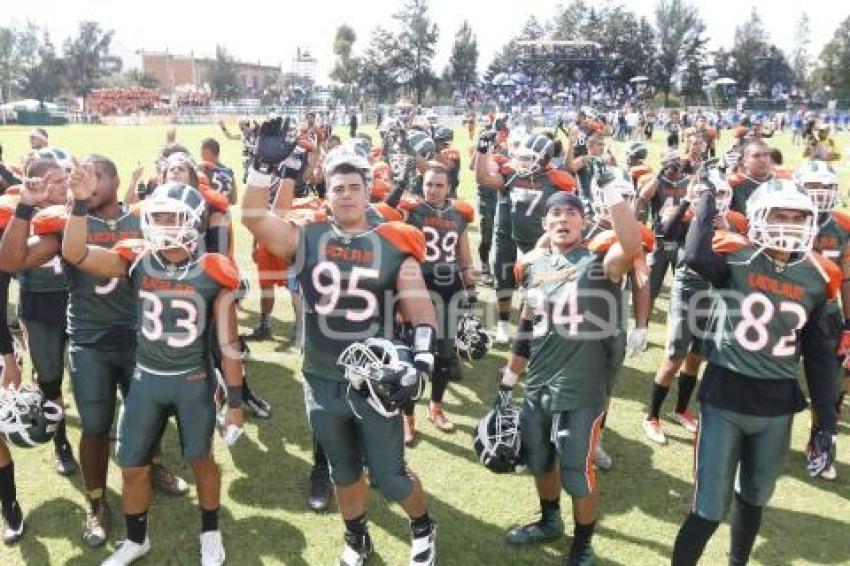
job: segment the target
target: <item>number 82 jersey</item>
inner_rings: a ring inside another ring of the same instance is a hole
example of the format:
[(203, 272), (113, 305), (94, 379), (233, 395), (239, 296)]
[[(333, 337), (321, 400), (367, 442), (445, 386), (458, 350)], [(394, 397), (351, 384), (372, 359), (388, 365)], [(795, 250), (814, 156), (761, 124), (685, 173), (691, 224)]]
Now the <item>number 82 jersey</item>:
[(715, 251), (726, 256), (729, 276), (724, 288), (712, 290), (715, 300), (711, 310), (708, 334), (708, 359), (714, 364), (750, 377), (769, 379), (796, 379), (800, 356), (799, 335), (814, 308), (837, 297), (842, 279), (840, 269), (832, 262), (815, 253), (810, 253), (802, 260), (785, 266), (781, 270), (764, 252), (760, 252), (743, 236), (727, 233), (715, 237), (713, 244)]

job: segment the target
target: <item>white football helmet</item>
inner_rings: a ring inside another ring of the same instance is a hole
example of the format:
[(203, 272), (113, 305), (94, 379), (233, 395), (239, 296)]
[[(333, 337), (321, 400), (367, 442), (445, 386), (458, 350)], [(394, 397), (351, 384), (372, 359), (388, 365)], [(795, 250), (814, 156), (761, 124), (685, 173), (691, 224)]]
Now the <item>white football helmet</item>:
[[(399, 386), (401, 375), (409, 371), (417, 371), (412, 367), (413, 356), (412, 351), (406, 346), (386, 339), (370, 338), (362, 342), (352, 343), (341, 353), (337, 361), (337, 366), (342, 372), (351, 389), (364, 393), (370, 406), (382, 416), (389, 418), (398, 414), (399, 410), (388, 405), (389, 396), (396, 391)], [(421, 388), (415, 398), (419, 398), (422, 393)]]
[(351, 145), (343, 144), (329, 151), (324, 159), (324, 173), (327, 178), (340, 164), (348, 164), (364, 172), (366, 179), (366, 187), (371, 186), (372, 180), (372, 175), (371, 166), (367, 158), (364, 156)]
[(795, 179), (799, 187), (807, 193), (821, 213), (829, 212), (835, 207), (838, 193), (838, 177), (835, 171), (827, 162), (818, 160), (811, 160), (802, 164), (795, 172)]
[(713, 191), (715, 195), (717, 211), (721, 214), (725, 214), (729, 209), (732, 199), (732, 188), (716, 168), (708, 171), (705, 175), (693, 181), (687, 188), (688, 198), (691, 202), (695, 202), (705, 191)]
[[(787, 179), (774, 179), (760, 185), (747, 201), (747, 215), (749, 226), (748, 237), (757, 246), (775, 251), (804, 254), (812, 250), (818, 230), (817, 222), (818, 210), (808, 195), (799, 190), (795, 182)], [(779, 210), (793, 210), (802, 212), (806, 215), (801, 223), (777, 221), (773, 215)]]
[(157, 187), (151, 195), (142, 202), (141, 229), (144, 239), (156, 251), (181, 247), (192, 255), (197, 249), (198, 243), (206, 232), (208, 211), (206, 202), (198, 190), (182, 183), (168, 182)]
[(41, 149), (36, 152), (37, 157), (41, 159), (46, 159), (54, 161), (63, 169), (68, 172), (71, 171), (73, 164), (71, 154), (62, 148), (54, 147), (47, 147)]

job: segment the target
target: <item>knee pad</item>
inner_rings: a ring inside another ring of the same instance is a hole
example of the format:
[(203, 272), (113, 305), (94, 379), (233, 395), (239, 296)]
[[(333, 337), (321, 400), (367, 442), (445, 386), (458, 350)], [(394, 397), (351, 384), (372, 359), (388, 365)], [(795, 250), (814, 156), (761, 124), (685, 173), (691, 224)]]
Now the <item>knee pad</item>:
[(61, 396), (61, 390), (62, 384), (61, 379), (56, 381), (44, 382), (39, 381), (38, 385), (44, 396), (48, 400), (55, 400)]
[(392, 474), (381, 474), (369, 475), (372, 482), (384, 496), (388, 500), (394, 502), (399, 502), (407, 498), (411, 493), (413, 489), (413, 480), (406, 473), (404, 469)]

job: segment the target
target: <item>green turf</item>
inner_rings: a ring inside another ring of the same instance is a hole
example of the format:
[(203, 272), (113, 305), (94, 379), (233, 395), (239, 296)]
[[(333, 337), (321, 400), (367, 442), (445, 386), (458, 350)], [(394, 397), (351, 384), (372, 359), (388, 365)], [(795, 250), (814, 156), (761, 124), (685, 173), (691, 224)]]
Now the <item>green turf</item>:
[[(246, 435), (232, 453), (217, 442), (216, 454), (223, 471), (222, 529), (231, 564), (333, 565), (341, 546), (342, 523), (336, 514), (316, 515), (305, 509), (304, 499), (311, 449), (298, 373), (299, 358), (290, 347), (291, 307), (282, 294), (275, 311), (274, 341), (252, 346), (256, 359), (248, 367), (253, 386), (275, 406), (272, 421), (248, 420)], [(534, 519), (538, 505), (530, 476), (495, 476), (476, 463), (471, 447), (471, 431), (492, 400), (496, 370), (506, 355), (497, 351), (467, 370), (463, 383), (450, 385), (445, 407), (459, 428), (454, 435), (442, 435), (426, 421), (424, 403), (417, 408), (420, 441), (409, 453), (410, 462), (425, 484), (431, 513), (439, 523), (439, 559), (441, 565), (556, 564), (569, 539), (538, 548), (512, 549), (503, 542), (504, 531), (513, 524)], [(626, 360), (603, 443), (614, 459), (614, 470), (598, 474), (604, 499), (594, 545), (601, 564), (647, 565), (668, 563), (674, 537), (688, 507), (691, 485), (692, 437), (667, 421), (669, 446), (658, 447), (645, 440), (640, 426), (654, 371), (662, 361), (666, 290), (652, 319), (650, 349), (639, 357)], [(791, 455), (765, 518), (753, 557), (754, 564), (850, 564), (850, 499), (847, 419), (842, 420), (837, 483), (811, 481), (805, 473), (803, 450), (808, 428), (808, 414), (801, 414), (795, 423)], [(85, 509), (80, 476), (65, 480), (54, 473), (51, 448), (14, 450), (20, 499), (28, 521), (28, 532), (17, 547), (0, 549), (0, 564), (98, 564), (123, 534), (120, 510), (120, 477), (114, 466), (109, 473), (109, 498), (118, 520), (108, 547), (97, 550), (87, 550), (79, 537)], [(49, 129), (54, 144), (78, 154), (95, 151), (114, 158), (126, 178), (138, 159), (149, 165), (164, 138), (165, 127), (74, 126)], [(143, 564), (197, 564), (199, 518), (194, 494), (179, 500), (156, 495), (149, 520), (153, 550)], [(369, 517), (377, 554), (373, 564), (406, 564), (409, 531), (400, 510), (373, 493)], [(26, 128), (0, 128), (6, 158), (12, 161), (27, 147)], [(708, 546), (703, 564), (725, 564), (729, 529), (723, 525)], [(195, 152), (204, 136), (220, 136), (215, 126), (182, 126), (177, 138)], [(175, 431), (169, 430), (165, 445), (165, 460), (191, 480), (189, 468), (179, 461)], [(255, 323), (258, 299), (254, 291), (239, 318), (243, 332)], [(248, 234), (238, 225), (238, 257), (245, 270), (251, 270)], [(240, 143), (222, 140), (224, 161), (240, 169)], [(792, 148), (789, 138), (781, 135), (774, 140), (793, 167), (802, 148)], [(69, 434), (75, 443), (78, 437), (78, 421), (74, 405), (69, 407)], [(464, 169), (461, 194), (474, 196), (471, 174)], [(466, 164), (467, 132), (457, 129), (456, 138)], [(661, 151), (661, 136), (656, 136), (650, 160), (656, 163)], [(847, 166), (842, 166), (842, 189), (850, 187)], [(837, 147), (850, 146), (850, 137), (842, 134)], [(493, 302), (492, 290), (483, 291), (484, 300)], [(719, 147), (725, 148), (729, 139), (726, 131)], [(569, 525), (569, 504), (565, 501), (564, 514)], [(622, 155), (622, 144), (614, 144), (615, 154)], [(675, 392), (664, 408), (670, 409)]]

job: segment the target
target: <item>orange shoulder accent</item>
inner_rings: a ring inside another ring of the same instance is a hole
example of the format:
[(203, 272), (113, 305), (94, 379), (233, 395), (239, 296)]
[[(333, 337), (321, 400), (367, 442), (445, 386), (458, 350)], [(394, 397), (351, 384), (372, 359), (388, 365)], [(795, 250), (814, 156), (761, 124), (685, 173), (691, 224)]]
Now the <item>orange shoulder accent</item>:
[(640, 223), (639, 226), (639, 230), (640, 232), (644, 250), (645, 252), (649, 253), (653, 252), (656, 246), (656, 240), (655, 235), (651, 229), (645, 224)]
[(65, 205), (53, 205), (40, 210), (33, 218), (31, 223), (33, 235), (46, 235), (55, 234), (64, 230), (68, 215)]
[(472, 223), (474, 221), (475, 213), (473, 208), (470, 204), (465, 201), (458, 199), (452, 201), (453, 207), (463, 216), (468, 223)]
[(642, 176), (650, 174), (653, 172), (653, 169), (647, 165), (638, 165), (630, 168), (630, 174), (633, 181), (634, 182), (641, 178)]
[(831, 300), (837, 298), (840, 292), (843, 280), (843, 276), (841, 268), (834, 262), (815, 252), (811, 252), (811, 256), (815, 260), (816, 265), (826, 281), (827, 287), (827, 298)]
[(572, 175), (568, 172), (556, 169), (551, 169), (546, 173), (549, 179), (559, 190), (571, 192), (575, 191), (576, 183)]
[(846, 231), (850, 232), (850, 216), (846, 213), (838, 211), (832, 211), (832, 217), (839, 226)]
[(739, 212), (729, 210), (726, 214), (726, 219), (728, 223), (732, 225), (739, 234), (744, 235), (748, 234), (748, 222), (746, 216)]
[(411, 212), (417, 208), (420, 204), (420, 199), (413, 197), (405, 197), (400, 200), (397, 209), (407, 212)]
[(385, 179), (379, 176), (373, 175), (373, 178), (371, 192), (371, 199), (374, 201), (382, 201), (390, 194), (390, 185)]
[(298, 226), (304, 226), (311, 223), (324, 221), (327, 220), (327, 215), (322, 209), (300, 208), (286, 211), (284, 218), (287, 221)]
[(0, 197), (0, 230), (5, 229), (11, 221), (14, 215), (18, 200), (18, 197), (7, 193)]
[(421, 263), (424, 260), (425, 252), (425, 242), (423, 233), (416, 228), (407, 224), (400, 222), (390, 222), (379, 225), (376, 229), (377, 233), (381, 235), (396, 247), (400, 251), (408, 254)]
[(196, 172), (198, 179), (198, 190), (202, 193), (212, 190), (210, 182), (208, 177), (203, 171), (199, 170)]
[(208, 188), (200, 191), (205, 201), (212, 210), (212, 212), (216, 212), (227, 213), (229, 209), (229, 201), (224, 195), (214, 190)]
[(605, 230), (593, 237), (588, 243), (588, 249), (595, 253), (605, 253), (618, 241), (615, 232), (612, 230)]
[(738, 126), (734, 131), (734, 136), (739, 139), (744, 137), (747, 133), (748, 132), (748, 128), (743, 126)]
[(712, 241), (712, 247), (715, 252), (723, 254), (732, 253), (748, 245), (749, 245), (749, 240), (745, 237), (741, 235), (726, 231), (716, 231)]
[(119, 241), (113, 248), (114, 251), (120, 255), (123, 259), (129, 263), (132, 263), (136, 258), (144, 253), (147, 249), (147, 243), (142, 239), (129, 239)]
[(733, 189), (738, 187), (744, 182), (745, 178), (743, 175), (736, 173), (728, 177), (727, 181)]
[(22, 187), (21, 185), (13, 185), (9, 187), (4, 191), (4, 195), (19, 195), (21, 191)]
[(377, 213), (387, 221), (402, 221), (404, 218), (403, 214), (398, 210), (383, 202), (372, 203), (373, 207)]
[(778, 179), (794, 179), (794, 172), (786, 168), (780, 167), (774, 168), (774, 177)]
[(201, 265), (209, 276), (218, 283), (227, 288), (233, 290), (238, 289), (240, 284), (240, 276), (238, 268), (233, 259), (221, 254), (215, 253), (205, 253), (201, 259)]

